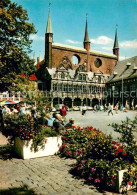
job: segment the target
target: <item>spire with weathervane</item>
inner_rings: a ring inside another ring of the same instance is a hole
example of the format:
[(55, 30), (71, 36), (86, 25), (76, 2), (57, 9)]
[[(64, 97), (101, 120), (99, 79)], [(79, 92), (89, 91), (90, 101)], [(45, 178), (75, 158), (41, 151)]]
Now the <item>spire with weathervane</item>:
[(46, 67), (51, 68), (52, 68), (52, 48), (53, 36), (52, 29), (51, 20), (50, 11), (50, 7), (51, 3), (49, 1), (49, 10), (47, 24), (45, 36), (45, 63)]
[(119, 61), (119, 48), (117, 34), (117, 24), (116, 26), (115, 37), (113, 49), (113, 54), (117, 56), (117, 60)]
[(83, 44), (85, 49), (88, 51), (90, 50), (90, 42), (88, 34), (87, 20), (87, 13), (86, 15), (86, 20), (85, 33), (84, 40)]

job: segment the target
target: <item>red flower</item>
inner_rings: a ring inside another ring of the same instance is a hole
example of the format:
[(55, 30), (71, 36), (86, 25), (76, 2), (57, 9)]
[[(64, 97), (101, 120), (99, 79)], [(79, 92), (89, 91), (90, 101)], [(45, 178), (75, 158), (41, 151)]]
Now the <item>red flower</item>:
[(115, 151), (116, 156), (118, 153), (118, 151)]
[(120, 146), (120, 143), (119, 143), (117, 144), (116, 145), (116, 146)]
[(116, 149), (116, 146), (112, 146), (113, 149)]
[(83, 160), (82, 159), (82, 163), (85, 163), (87, 161)]
[(123, 148), (119, 148), (118, 151), (119, 152), (123, 152)]
[(122, 153), (122, 156), (127, 156), (127, 153)]
[(113, 144), (117, 144), (114, 140), (112, 143)]
[(66, 129), (70, 129), (69, 125), (68, 127), (67, 125)]
[(77, 128), (75, 127), (77, 126), (72, 126), (73, 129)]
[(74, 152), (74, 156), (78, 155), (77, 154), (77, 152)]

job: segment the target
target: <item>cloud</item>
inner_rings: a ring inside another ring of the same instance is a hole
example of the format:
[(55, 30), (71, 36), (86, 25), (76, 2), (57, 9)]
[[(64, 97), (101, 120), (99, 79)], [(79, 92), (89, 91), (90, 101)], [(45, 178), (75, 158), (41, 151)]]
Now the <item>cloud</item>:
[(112, 42), (114, 41), (110, 38), (106, 36), (99, 36), (99, 37), (95, 39), (91, 39), (91, 41), (90, 39), (91, 43), (98, 44), (106, 45), (114, 43)]
[(120, 47), (123, 48), (137, 48), (137, 39), (129, 41), (124, 41), (120, 43)]
[(34, 35), (30, 35), (30, 39), (37, 41), (40, 41), (46, 39), (44, 37), (36, 35), (35, 33)]
[(125, 56), (119, 56), (120, 61), (127, 59)]
[(102, 47), (103, 50), (112, 51), (112, 47), (106, 46)]
[(80, 42), (71, 40), (67, 39), (69, 40), (66, 40), (66, 42), (73, 44), (83, 44)]

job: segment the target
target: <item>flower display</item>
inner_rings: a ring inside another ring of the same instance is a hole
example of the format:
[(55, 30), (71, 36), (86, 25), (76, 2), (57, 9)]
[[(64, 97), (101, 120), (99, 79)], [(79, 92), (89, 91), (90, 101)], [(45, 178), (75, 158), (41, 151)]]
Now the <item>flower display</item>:
[[(79, 128), (80, 127), (70, 130), (68, 130), (62, 133), (62, 137), (65, 136), (65, 140), (63, 137), (63, 144), (60, 152), (60, 156), (72, 158), (76, 158), (76, 163), (72, 165), (72, 171), (74, 175), (78, 175), (85, 178), (88, 182), (101, 187), (102, 186), (107, 188), (107, 189), (111, 188), (115, 189), (117, 184), (118, 175), (118, 171), (123, 170), (128, 168), (129, 170), (125, 175), (123, 179), (122, 186), (124, 190), (127, 185), (135, 185), (137, 182), (137, 171), (136, 167), (137, 151), (137, 147), (132, 144), (132, 147), (126, 143), (122, 141), (114, 141), (110, 135), (107, 135), (92, 126), (87, 126), (89, 127)], [(132, 165), (134, 168), (131, 168)], [(137, 125), (137, 118), (136, 123)], [(118, 129), (118, 124), (117, 127)]]

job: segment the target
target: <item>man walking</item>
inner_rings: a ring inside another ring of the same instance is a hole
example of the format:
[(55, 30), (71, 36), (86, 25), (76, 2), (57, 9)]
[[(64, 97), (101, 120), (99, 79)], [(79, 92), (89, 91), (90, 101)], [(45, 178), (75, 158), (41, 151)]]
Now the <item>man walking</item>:
[(113, 109), (113, 107), (109, 102), (108, 111), (108, 117), (110, 113), (113, 115), (113, 111), (112, 113)]

